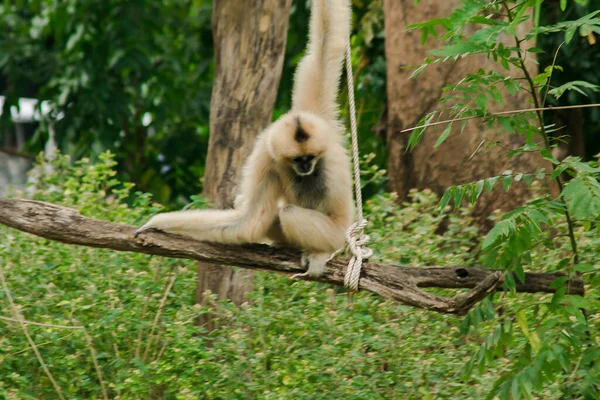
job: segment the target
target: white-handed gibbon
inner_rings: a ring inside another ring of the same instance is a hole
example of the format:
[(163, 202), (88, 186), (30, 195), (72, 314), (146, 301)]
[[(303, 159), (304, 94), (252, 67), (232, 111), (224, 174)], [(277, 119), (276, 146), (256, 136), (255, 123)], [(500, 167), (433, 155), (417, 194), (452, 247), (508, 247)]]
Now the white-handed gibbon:
[(322, 275), (327, 261), (332, 253), (344, 245), (346, 230), (354, 218), (354, 211), (349, 160), (344, 144), (344, 129), (338, 118), (337, 97), (342, 65), (349, 35), (351, 13), (347, 0), (313, 0), (312, 5), (307, 53), (299, 64), (295, 76), (291, 111), (281, 117), (260, 134), (244, 167), (240, 190), (232, 209), (171, 212), (157, 215), (137, 231), (136, 235), (148, 229), (155, 229), (182, 234), (204, 241), (237, 244), (270, 240), (277, 244), (299, 248), (304, 252), (302, 263), (308, 268), (306, 275), (314, 278)]

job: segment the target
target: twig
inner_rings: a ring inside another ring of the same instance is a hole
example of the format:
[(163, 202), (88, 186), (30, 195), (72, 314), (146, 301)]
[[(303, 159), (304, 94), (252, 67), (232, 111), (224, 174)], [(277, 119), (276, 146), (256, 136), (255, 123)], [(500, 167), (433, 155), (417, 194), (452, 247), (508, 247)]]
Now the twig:
[(159, 352), (158, 353), (158, 354), (154, 360), (154, 361), (158, 361), (161, 357), (165, 350), (169, 342), (169, 339), (166, 339), (161, 347)]
[[(71, 332), (66, 335), (53, 340), (51, 340), (37, 344), (38, 349), (39, 348), (46, 345), (57, 342), (58, 341), (63, 340), (75, 334), (75, 332)], [(29, 347), (19, 351), (11, 353), (10, 353), (6, 356), (9, 357), (17, 355), (28, 351), (32, 349)]]
[(97, 353), (93, 345), (92, 339), (85, 328), (84, 328), (83, 332), (89, 349), (90, 351), (94, 367), (96, 371), (101, 387), (104, 399), (107, 400), (109, 399), (108, 394), (103, 378), (102, 372), (100, 368), (99, 364), (97, 360)]
[[(134, 359), (139, 360), (140, 358), (141, 347), (143, 334), (143, 328), (140, 327), (138, 330), (138, 333), (136, 341), (136, 347), (134, 355)], [(152, 292), (151, 288), (149, 288), (148, 293), (146, 297), (146, 301), (144, 303), (142, 311), (141, 319), (144, 319), (146, 315), (148, 306), (149, 302), (150, 303)]]
[(54, 378), (43, 359), (36, 344), (33, 340), (28, 330), (27, 326), (23, 317), (15, 303), (9, 290), (2, 265), (0, 265), (0, 278), (3, 288), (12, 310), (22, 329), (42, 368), (51, 382), (58, 396), (61, 400), (65, 400), (65, 398), (60, 387)]
[(600, 103), (595, 103), (593, 104), (576, 105), (566, 106), (559, 106), (537, 107), (526, 109), (511, 110), (493, 113), (489, 113), (485, 115), (470, 116), (453, 119), (445, 120), (413, 127), (402, 130), (399, 132), (402, 133), (409, 132), (417, 129), (430, 127), (445, 124), (467, 120), (500, 116), (505, 115), (513, 115), (531, 112), (551, 110), (574, 109), (581, 108), (600, 107)]
[(85, 327), (84, 326), (62, 325), (51, 324), (35, 322), (26, 320), (21, 321), (17, 319), (7, 317), (3, 316), (0, 316), (0, 320), (11, 322), (19, 323), (23, 322), (27, 325), (32, 325), (61, 329), (85, 329)]
[[(556, 51), (555, 52), (551, 66), (552, 68), (548, 77), (547, 84), (550, 87), (551, 80), (553, 75), (554, 67), (556, 64), (556, 60), (559, 52), (561, 48), (565, 43), (564, 40), (558, 47)], [(545, 90), (544, 96), (542, 100), (542, 107), (545, 107), (546, 103), (546, 101), (549, 90)]]
[(178, 274), (178, 268), (174, 266), (174, 274), (172, 278), (169, 282), (166, 288), (162, 298), (158, 309), (153, 322), (150, 332), (148, 336), (148, 340), (144, 354), (143, 361), (145, 362), (154, 339), (154, 332), (162, 315), (164, 309), (166, 305), (167, 298), (177, 278)]

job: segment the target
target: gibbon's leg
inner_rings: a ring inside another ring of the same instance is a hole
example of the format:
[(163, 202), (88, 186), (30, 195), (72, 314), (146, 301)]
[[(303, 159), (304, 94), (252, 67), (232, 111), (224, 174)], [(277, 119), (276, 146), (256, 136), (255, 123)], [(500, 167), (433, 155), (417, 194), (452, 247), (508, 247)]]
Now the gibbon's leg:
[(350, 32), (351, 11), (347, 0), (313, 0), (309, 32), (309, 42), (306, 55), (299, 64), (294, 79), (294, 86), (292, 100), (292, 111), (301, 111), (312, 112), (321, 116), (328, 120), (336, 120), (338, 115), (337, 101), (342, 65)]
[(298, 276), (306, 275), (315, 278), (323, 274), (326, 262), (330, 258), (331, 254), (343, 246), (345, 241), (345, 231), (344, 227), (338, 225), (330, 218), (324, 214), (317, 211), (303, 208), (297, 206), (289, 205), (281, 209), (279, 217), (284, 236), (289, 243), (296, 247), (303, 249), (305, 253), (302, 259), (302, 265), (308, 267), (307, 272)]

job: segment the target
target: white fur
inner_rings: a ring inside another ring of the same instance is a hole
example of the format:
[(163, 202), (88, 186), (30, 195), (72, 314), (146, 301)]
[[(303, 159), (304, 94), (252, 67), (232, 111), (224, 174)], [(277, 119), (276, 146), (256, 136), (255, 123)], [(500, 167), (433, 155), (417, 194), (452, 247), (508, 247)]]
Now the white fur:
[[(232, 210), (188, 211), (165, 213), (156, 216), (138, 230), (138, 234), (151, 228), (182, 234), (202, 240), (224, 243), (242, 243), (259, 242), (269, 239), (274, 242), (304, 249), (303, 264), (309, 267), (305, 275), (315, 278), (323, 275), (328, 256), (344, 244), (345, 232), (354, 217), (349, 159), (343, 144), (343, 127), (338, 120), (337, 98), (342, 65), (350, 28), (350, 10), (346, 0), (313, 0), (308, 48), (296, 71), (291, 111), (276, 121), (260, 134), (244, 167), (240, 190)], [(294, 158), (308, 155), (315, 156), (312, 167), (321, 162), (320, 177), (325, 189), (312, 194), (313, 187), (308, 187), (308, 195), (297, 190), (298, 175), (293, 169)], [(306, 133), (306, 140), (297, 140), (298, 129)]]

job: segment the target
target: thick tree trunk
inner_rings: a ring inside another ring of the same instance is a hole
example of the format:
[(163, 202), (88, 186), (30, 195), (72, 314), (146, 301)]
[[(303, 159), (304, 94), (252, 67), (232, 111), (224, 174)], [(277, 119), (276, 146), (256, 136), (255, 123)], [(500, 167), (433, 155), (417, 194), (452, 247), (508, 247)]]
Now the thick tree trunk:
[[(281, 74), (286, 41), (291, 0), (213, 0), (213, 30), (216, 68), (211, 103), (209, 147), (204, 180), (204, 194), (216, 207), (227, 208), (232, 207), (241, 174), (241, 168), (253, 145), (256, 135), (270, 123)], [(238, 304), (246, 300), (245, 293), (252, 289), (252, 272), (242, 271), (207, 263), (199, 263), (196, 301), (202, 304), (206, 290), (224, 298), (228, 298)], [(214, 326), (209, 317), (200, 322), (212, 330)]]
[[(461, 3), (457, 0), (442, 0), (423, 2), (415, 7), (413, 0), (385, 0), (385, 22), (387, 69), (387, 96), (388, 100), (387, 137), (389, 152), (388, 166), (391, 191), (397, 192), (400, 200), (404, 200), (411, 188), (429, 188), (440, 194), (449, 186), (473, 181), (500, 174), (508, 168), (518, 172), (531, 173), (542, 167), (550, 168), (537, 153), (528, 153), (519, 157), (506, 158), (506, 147), (515, 148), (523, 144), (524, 137), (510, 136), (498, 129), (489, 129), (479, 120), (468, 121), (463, 133), (459, 134), (460, 124), (454, 124), (453, 131), (448, 139), (438, 148), (432, 147), (445, 127), (435, 131), (426, 130), (421, 142), (412, 153), (405, 153), (410, 132), (400, 133), (403, 129), (415, 126), (426, 113), (442, 108), (437, 100), (442, 94), (442, 89), (446, 84), (456, 83), (469, 73), (475, 73), (478, 69), (495, 70), (513, 76), (521, 76), (522, 72), (514, 70), (507, 72), (484, 55), (473, 55), (452, 63), (438, 63), (427, 68), (415, 79), (409, 79), (413, 69), (404, 67), (420, 65), (428, 55), (427, 50), (439, 47), (441, 43), (430, 39), (425, 47), (420, 44), (421, 33), (417, 31), (407, 32), (406, 27), (410, 24), (447, 16)], [(495, 209), (513, 207), (522, 203), (527, 193), (526, 186), (516, 185), (506, 194), (500, 188), (480, 201), (476, 210), (477, 215), (486, 216)], [(530, 108), (528, 92), (522, 91), (505, 103), (506, 109)], [(482, 145), (470, 161), (469, 158), (486, 138), (494, 142), (499, 141), (504, 148), (492, 146), (485, 153)], [(532, 19), (518, 26), (520, 38), (530, 28)], [(537, 68), (533, 54), (528, 53), (528, 67), (532, 72)], [(502, 41), (514, 47), (514, 38), (505, 37)], [(473, 32), (479, 27), (472, 26)]]

